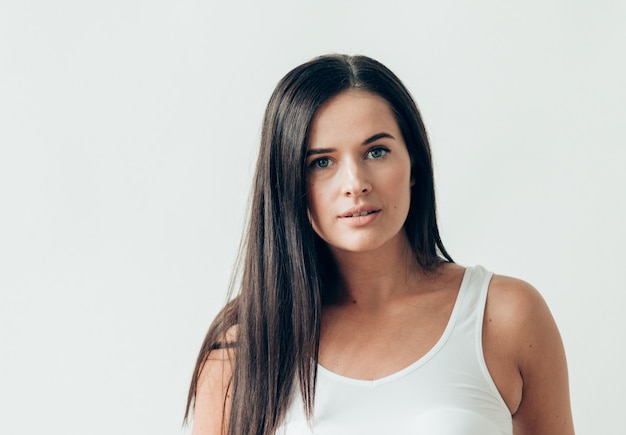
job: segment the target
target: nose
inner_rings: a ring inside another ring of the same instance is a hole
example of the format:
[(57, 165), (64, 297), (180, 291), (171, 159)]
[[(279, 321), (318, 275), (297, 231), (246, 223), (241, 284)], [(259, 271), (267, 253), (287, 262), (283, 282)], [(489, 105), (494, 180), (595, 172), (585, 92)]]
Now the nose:
[(345, 196), (353, 197), (368, 194), (372, 189), (366, 169), (362, 167), (358, 162), (346, 162), (343, 180), (343, 188)]

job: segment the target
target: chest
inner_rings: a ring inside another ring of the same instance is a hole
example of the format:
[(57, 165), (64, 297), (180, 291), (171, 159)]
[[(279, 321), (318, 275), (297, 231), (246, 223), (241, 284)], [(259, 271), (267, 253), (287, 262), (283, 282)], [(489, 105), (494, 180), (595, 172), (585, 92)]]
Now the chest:
[[(476, 349), (476, 342), (457, 329), (446, 327), (439, 340), (420, 357), (392, 373), (383, 372), (380, 377), (352, 377), (330, 370), (323, 365), (318, 366), (318, 372), (313, 421), (308, 422), (303, 414), (301, 400), (293, 404), (284, 423), (285, 434), (320, 435), (356, 434), (363, 435), (387, 433), (399, 434), (460, 435), (510, 435), (512, 430), (511, 415), (481, 361)], [(373, 374), (371, 369), (363, 368), (362, 373)], [(344, 372), (359, 372), (348, 367)], [(467, 332), (476, 328), (464, 328)]]
[[(396, 307), (375, 314), (351, 310), (329, 309), (324, 312), (320, 339), (319, 362), (320, 366), (332, 373), (349, 379), (370, 381), (388, 377), (413, 365), (445, 343), (447, 333), (452, 334), (453, 325), (452, 318), (455, 310), (460, 309), (457, 305), (457, 291), (432, 298), (403, 303)], [(486, 379), (494, 385), (496, 391), (503, 399), (510, 413), (518, 408), (523, 384), (517, 367), (504, 346), (500, 346), (494, 338), (494, 327), (487, 320), (490, 316), (485, 316), (485, 325), (481, 320), (484, 307), (478, 307), (467, 330), (461, 338), (473, 346), (474, 352), (469, 356), (483, 365)], [(452, 356), (461, 362), (464, 355)]]
[(429, 297), (409, 299), (376, 311), (361, 310), (357, 307), (340, 308), (331, 307), (324, 311), (320, 339), (319, 364), (331, 371), (351, 378), (368, 380), (377, 379), (399, 371), (421, 358), (431, 350), (441, 338), (448, 325), (456, 301), (456, 292), (448, 292), (447, 294), (429, 295)]

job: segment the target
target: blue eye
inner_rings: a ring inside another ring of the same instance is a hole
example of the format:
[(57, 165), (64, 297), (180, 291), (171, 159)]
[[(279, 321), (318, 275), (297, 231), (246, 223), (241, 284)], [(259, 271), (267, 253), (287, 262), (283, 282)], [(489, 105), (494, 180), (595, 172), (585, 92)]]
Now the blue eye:
[(387, 149), (383, 148), (375, 148), (367, 152), (367, 157), (373, 159), (377, 159), (381, 158), (386, 155), (389, 151)]
[(309, 167), (312, 169), (323, 169), (328, 167), (332, 164), (331, 160), (327, 157), (323, 157), (316, 159), (310, 163)]

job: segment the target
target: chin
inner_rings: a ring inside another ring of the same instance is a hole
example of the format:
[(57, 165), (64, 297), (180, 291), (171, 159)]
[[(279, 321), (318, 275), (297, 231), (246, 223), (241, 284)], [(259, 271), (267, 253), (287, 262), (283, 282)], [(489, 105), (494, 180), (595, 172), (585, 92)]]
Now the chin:
[(357, 241), (347, 241), (343, 243), (329, 243), (328, 245), (330, 249), (347, 253), (362, 253), (373, 252), (382, 247), (384, 243), (378, 240), (377, 241), (371, 240), (361, 240)]

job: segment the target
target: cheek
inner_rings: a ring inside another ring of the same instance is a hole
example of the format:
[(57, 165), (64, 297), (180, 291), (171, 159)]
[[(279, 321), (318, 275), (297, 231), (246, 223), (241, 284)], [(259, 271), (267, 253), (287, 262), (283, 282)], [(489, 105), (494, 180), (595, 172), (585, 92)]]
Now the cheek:
[(319, 234), (317, 223), (318, 221), (319, 201), (320, 203), (318, 192), (309, 183), (307, 194), (307, 213), (309, 221), (315, 231)]
[(410, 207), (411, 197), (411, 190), (415, 182), (411, 177), (410, 168), (401, 166), (390, 172), (389, 176), (386, 180), (385, 189), (390, 198), (392, 198), (394, 210), (403, 214), (407, 213)]
[(328, 243), (330, 241), (329, 237), (332, 230), (332, 220), (331, 218), (333, 207), (331, 196), (328, 187), (325, 183), (316, 183), (313, 187), (312, 183), (308, 185), (307, 202), (307, 212), (310, 224), (317, 235)]
[(329, 190), (328, 183), (318, 180), (307, 182), (307, 202), (310, 213), (315, 214), (323, 209), (328, 206), (326, 203)]
[(411, 172), (410, 167), (405, 167), (405, 165), (399, 165), (392, 168), (391, 167), (385, 177), (385, 185), (387, 189), (393, 189), (399, 194), (405, 191), (404, 186), (408, 191), (415, 184), (415, 180), (411, 176)]

